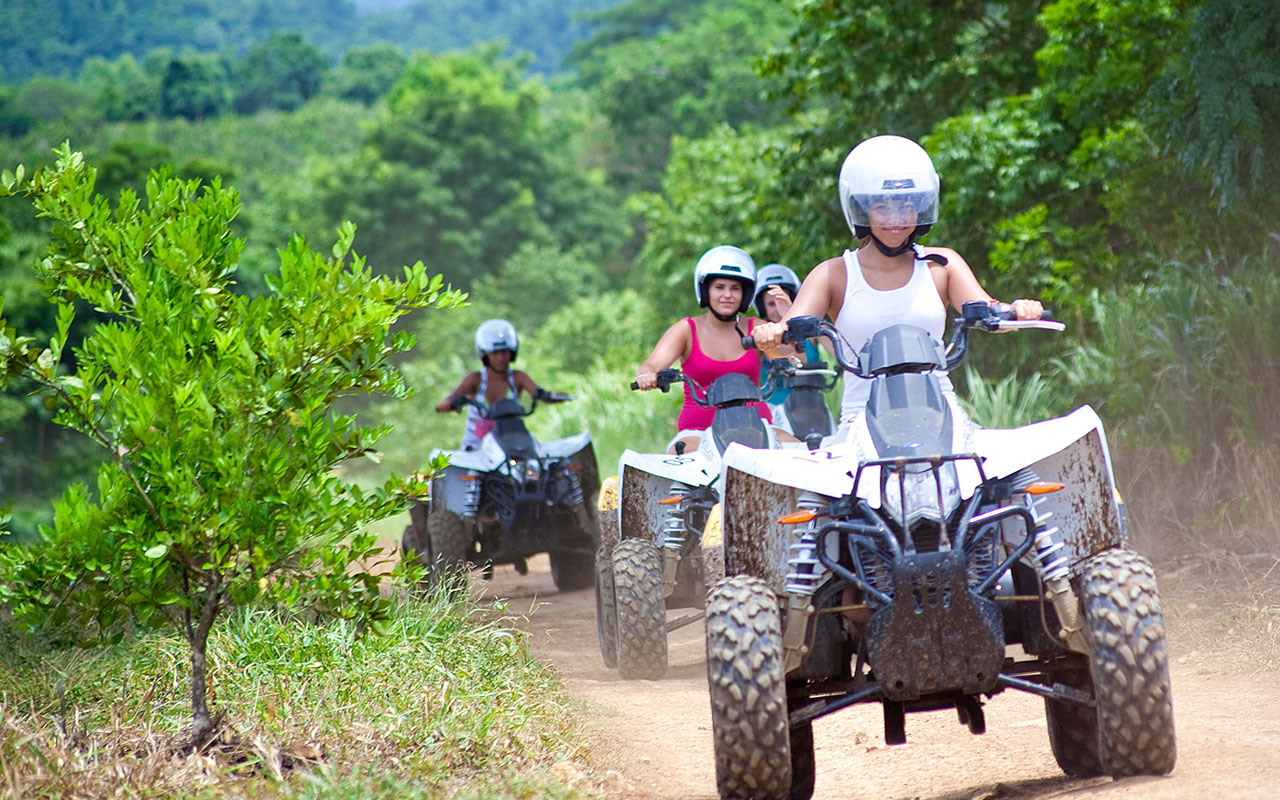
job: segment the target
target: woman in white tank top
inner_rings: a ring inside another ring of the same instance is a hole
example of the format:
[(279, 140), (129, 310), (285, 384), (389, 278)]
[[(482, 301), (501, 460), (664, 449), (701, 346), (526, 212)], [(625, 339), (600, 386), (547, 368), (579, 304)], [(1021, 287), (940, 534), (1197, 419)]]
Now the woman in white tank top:
[[(757, 325), (753, 337), (762, 349), (779, 346), (789, 318), (804, 315), (829, 317), (854, 353), (873, 335), (892, 324), (911, 324), (928, 330), (940, 343), (943, 338), (948, 305), (958, 310), (967, 301), (997, 302), (979, 284), (967, 262), (951, 248), (918, 246), (914, 239), (925, 234), (937, 219), (939, 180), (928, 155), (917, 143), (899, 136), (878, 136), (861, 143), (846, 156), (839, 177), (840, 200), (848, 225), (861, 246), (817, 265), (807, 276), (789, 312), (781, 322)], [(870, 382), (846, 374), (840, 424), (841, 433), (865, 406)], [(1035, 300), (1018, 300), (1011, 304), (1019, 319), (1040, 319), (1043, 309)], [(944, 378), (944, 389), (950, 390), (950, 383)]]

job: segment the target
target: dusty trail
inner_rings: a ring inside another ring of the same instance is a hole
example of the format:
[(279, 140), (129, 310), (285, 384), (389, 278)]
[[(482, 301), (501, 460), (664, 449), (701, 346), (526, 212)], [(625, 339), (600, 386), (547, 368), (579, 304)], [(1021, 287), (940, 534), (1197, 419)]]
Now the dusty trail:
[[(1280, 665), (1262, 658), (1245, 663), (1200, 654), (1219, 651), (1205, 636), (1207, 609), (1181, 600), (1162, 582), (1173, 684), (1179, 760), (1171, 776), (1157, 778), (1075, 780), (1064, 777), (1051, 756), (1040, 699), (1006, 690), (986, 704), (987, 734), (972, 737), (950, 711), (907, 716), (907, 745), (884, 746), (879, 706), (856, 707), (815, 722), (818, 800), (978, 800), (1046, 798), (1107, 798), (1111, 800), (1220, 800), (1280, 798)], [(593, 704), (600, 712), (597, 780), (606, 796), (636, 800), (717, 800), (701, 623), (672, 633), (668, 675), (660, 681), (625, 681), (604, 667), (598, 651), (593, 592), (556, 593), (544, 557), (534, 560), (526, 577), (505, 566), (482, 588), (486, 597), (506, 597), (512, 612), (527, 615), (523, 622), (535, 651), (558, 668), (571, 692)], [(1234, 630), (1212, 634), (1219, 637), (1240, 635)]]

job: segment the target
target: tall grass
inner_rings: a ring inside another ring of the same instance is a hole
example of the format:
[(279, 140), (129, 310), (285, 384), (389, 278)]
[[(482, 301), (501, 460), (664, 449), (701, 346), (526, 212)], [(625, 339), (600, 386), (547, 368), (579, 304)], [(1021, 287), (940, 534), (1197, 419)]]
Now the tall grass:
[(361, 633), (343, 620), (311, 625), (265, 610), (244, 610), (229, 618), (211, 638), (214, 706), (226, 713), (223, 735), (203, 755), (187, 755), (179, 749), (187, 719), (183, 641), (163, 636), (141, 636), (110, 650), (63, 649), (10, 636), (0, 656), (0, 793), (13, 797), (68, 798), (123, 795), (160, 798), (225, 796), (419, 798), (579, 796), (568, 780), (552, 768), (580, 756), (572, 707), (554, 674), (530, 656), (524, 638), (502, 616), (438, 595), (426, 600), (403, 600), (385, 631)]
[(1280, 428), (1273, 423), (1280, 405), (1280, 273), (1277, 255), (1264, 253), (1238, 264), (1171, 264), (1151, 284), (1093, 298), (1094, 339), (1080, 343), (1055, 366), (1077, 396), (1098, 406), (1110, 428), (1118, 478), (1140, 538), (1155, 553), (1267, 550), (1275, 548), (1275, 532), (1280, 526), (1280, 501), (1274, 488), (1280, 485)]

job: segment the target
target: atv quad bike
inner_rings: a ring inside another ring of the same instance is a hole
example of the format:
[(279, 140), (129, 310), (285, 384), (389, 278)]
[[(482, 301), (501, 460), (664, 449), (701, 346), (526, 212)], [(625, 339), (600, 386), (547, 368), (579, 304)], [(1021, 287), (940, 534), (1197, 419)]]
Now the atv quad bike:
[[(718, 553), (704, 552), (701, 536), (708, 514), (720, 497), (721, 454), (732, 442), (746, 447), (779, 448), (778, 435), (748, 403), (762, 401), (759, 387), (742, 374), (725, 374), (711, 383), (702, 400), (703, 388), (676, 368), (657, 372), (658, 387), (665, 392), (676, 382), (688, 382), (699, 405), (715, 409), (713, 422), (694, 452), (643, 454), (627, 449), (619, 459), (617, 528), (608, 530), (596, 559), (597, 620), (602, 659), (626, 678), (659, 678), (666, 671), (668, 632), (701, 619), (707, 588), (723, 574)], [(668, 623), (666, 609), (691, 608), (695, 611)]]
[[(718, 786), (721, 797), (804, 800), (814, 793), (813, 722), (856, 703), (881, 704), (887, 744), (905, 743), (906, 713), (952, 709), (973, 734), (985, 732), (984, 701), (1008, 688), (1043, 696), (1052, 751), (1063, 771), (1074, 776), (1164, 774), (1173, 768), (1176, 755), (1168, 666), (1159, 596), (1151, 564), (1129, 548), (1101, 422), (1087, 405), (1066, 416), (1010, 430), (978, 429), (940, 386), (934, 370), (954, 367), (965, 357), (971, 329), (993, 331), (1062, 326), (1045, 321), (1016, 322), (980, 303), (966, 303), (947, 352), (919, 328), (898, 325), (875, 335), (854, 365), (836, 348), (840, 367), (873, 382), (866, 411), (853, 421), (845, 441), (809, 453), (729, 447), (725, 452), (724, 527), (726, 578), (711, 591), (706, 606), (707, 656)], [(837, 337), (833, 325), (809, 316), (790, 320), (788, 338)]]
[(538, 442), (528, 430), (523, 419), (534, 412), (540, 400), (559, 402), (572, 398), (542, 392), (526, 410), (516, 398), (505, 398), (490, 407), (470, 398), (457, 398), (454, 410), (466, 403), (480, 410), (482, 418), (494, 421), (494, 429), (482, 438), (479, 449), (447, 452), (450, 464), (432, 481), (429, 501), (411, 508), (411, 522), (401, 538), (404, 552), (414, 552), (426, 567), (431, 583), (475, 565), (484, 567), (487, 578), (496, 564), (511, 563), (523, 575), (530, 556), (547, 551), (555, 586), (562, 591), (585, 589), (593, 583), (593, 557), (601, 538), (595, 509), (599, 480), (591, 439), (587, 432), (549, 442)]

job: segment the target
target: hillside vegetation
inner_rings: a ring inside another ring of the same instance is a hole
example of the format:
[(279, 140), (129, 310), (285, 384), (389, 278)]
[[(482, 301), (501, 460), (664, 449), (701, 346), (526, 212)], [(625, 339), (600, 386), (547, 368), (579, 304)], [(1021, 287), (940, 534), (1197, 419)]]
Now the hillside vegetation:
[[(226, 289), (248, 299), (273, 297), (283, 266), (311, 251), (362, 257), (370, 275), (398, 281), (415, 262), (469, 296), (466, 308), (413, 313), (396, 325), (418, 343), (393, 361), (413, 397), (343, 398), (339, 411), (394, 432), (336, 469), (334, 478), (372, 488), (422, 467), (431, 449), (456, 445), (463, 421), (432, 408), (475, 363), (473, 330), (487, 317), (509, 318), (522, 336), (518, 365), (542, 385), (578, 398), (529, 417), (535, 434), (553, 438), (589, 429), (606, 476), (623, 448), (659, 449), (672, 432), (679, 398), (625, 390), (637, 366), (670, 323), (696, 310), (689, 279), (696, 256), (717, 243), (743, 246), (761, 263), (784, 262), (801, 273), (851, 245), (834, 186), (841, 158), (861, 139), (889, 131), (918, 139), (931, 153), (942, 179), (941, 219), (924, 242), (957, 248), (997, 298), (1041, 297), (1068, 326), (1067, 333), (978, 343), (959, 388), (983, 423), (1012, 426), (1091, 403), (1104, 419), (1137, 546), (1156, 556), (1274, 549), (1280, 433), (1269, 421), (1280, 386), (1280, 226), (1280, 73), (1280, 20), (1270, 0), (1059, 0), (899, 4), (873, 0), (640, 0), (551, 4), (507, 0), (371, 4), (239, 2), (91, 4), (6, 3), (0, 18), (0, 167), (49, 168), (64, 140), (96, 171), (96, 194), (125, 210), (158, 176), (238, 188), (239, 207), (226, 218)], [(14, 378), (0, 398), (0, 503), (12, 506), (12, 542), (38, 542), (66, 486), (88, 502), (102, 493), (92, 477), (105, 459), (126, 460), (59, 424), (32, 382)], [(0, 285), (5, 329), (63, 346), (49, 380), (74, 379), (77, 347), (114, 319), (110, 309), (64, 298), (62, 319), (47, 294), (60, 292), (48, 265), (67, 263), (67, 229), (16, 196), (0, 202)], [(61, 701), (44, 685), (37, 712), (8, 734), (13, 748)], [(264, 705), (236, 700), (233, 713), (259, 720)], [(417, 772), (393, 769), (374, 779), (396, 784)], [(534, 771), (565, 752), (521, 762)]]

